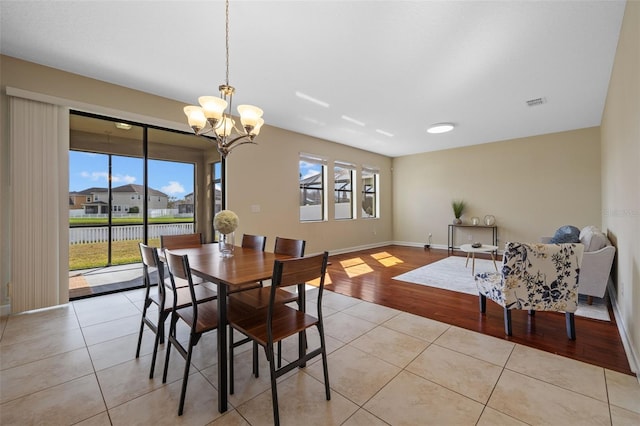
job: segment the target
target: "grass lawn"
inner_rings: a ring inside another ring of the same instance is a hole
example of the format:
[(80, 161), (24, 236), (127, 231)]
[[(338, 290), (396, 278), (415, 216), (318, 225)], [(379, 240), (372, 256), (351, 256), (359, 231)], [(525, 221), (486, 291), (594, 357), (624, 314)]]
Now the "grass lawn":
[[(107, 264), (108, 246), (107, 241), (102, 243), (72, 244), (69, 247), (69, 270), (88, 269), (98, 267), (102, 267)], [(138, 245), (139, 241), (131, 240), (126, 241), (118, 241), (112, 242), (112, 265), (117, 265), (141, 262), (139, 247)], [(160, 239), (149, 239), (149, 245), (159, 247), (160, 243)]]

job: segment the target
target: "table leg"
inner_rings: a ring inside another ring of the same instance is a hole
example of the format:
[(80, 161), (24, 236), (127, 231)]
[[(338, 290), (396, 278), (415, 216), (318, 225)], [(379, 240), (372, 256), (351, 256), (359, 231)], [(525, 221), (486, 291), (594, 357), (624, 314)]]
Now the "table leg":
[(218, 411), (222, 413), (227, 411), (228, 407), (228, 391), (227, 368), (227, 286), (219, 282), (218, 287), (218, 326), (217, 335), (218, 357)]
[[(302, 312), (306, 312), (306, 296), (305, 283), (301, 283), (303, 284), (298, 284), (298, 298), (299, 308)], [(307, 346), (306, 339), (306, 332), (304, 331), (299, 333), (299, 358), (301, 358), (305, 355)], [(307, 364), (303, 364), (299, 367), (304, 368)]]
[(492, 250), (491, 255), (496, 272), (498, 272), (498, 270), (495, 258), (494, 252)]
[(465, 264), (465, 268), (468, 267), (468, 261), (471, 253), (469, 252), (467, 252), (466, 262)]
[(476, 277), (475, 276), (475, 252), (473, 252), (471, 253), (472, 257), (472, 276)]

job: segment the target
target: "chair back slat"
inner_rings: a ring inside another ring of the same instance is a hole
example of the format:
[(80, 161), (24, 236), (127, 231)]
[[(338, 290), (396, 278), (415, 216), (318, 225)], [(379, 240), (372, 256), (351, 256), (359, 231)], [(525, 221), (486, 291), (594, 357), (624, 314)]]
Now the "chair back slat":
[(146, 293), (148, 298), (150, 291), (150, 287), (154, 284), (151, 279), (151, 268), (155, 268), (156, 272), (158, 275), (158, 289), (161, 299), (162, 309), (164, 306), (165, 293), (164, 282), (165, 284), (164, 266), (161, 260), (160, 262), (156, 247), (151, 247), (142, 243), (139, 243), (140, 250), (143, 267), (143, 278), (147, 289)]
[(241, 247), (253, 249), (259, 251), (264, 251), (266, 244), (266, 236), (256, 235), (244, 234), (242, 240)]
[(284, 287), (312, 281), (319, 278), (324, 279), (324, 271), (326, 268), (326, 257), (323, 253), (317, 255), (299, 258), (295, 258), (283, 260), (276, 260), (274, 266), (274, 271), (272, 285), (277, 287), (280, 286)]
[(304, 240), (291, 239), (287, 238), (277, 237), (276, 238), (274, 249), (274, 254), (281, 254), (290, 256), (296, 258), (304, 256), (306, 241)]
[(202, 245), (202, 237), (201, 233), (193, 233), (191, 234), (169, 235), (163, 235), (160, 237), (161, 241), (161, 247), (168, 250), (184, 248), (191, 248), (198, 247)]
[(165, 256), (167, 264), (169, 271), (174, 278), (179, 278), (185, 280), (190, 280), (190, 275), (188, 272), (188, 261), (186, 255), (179, 255), (172, 253), (169, 251), (165, 251)]

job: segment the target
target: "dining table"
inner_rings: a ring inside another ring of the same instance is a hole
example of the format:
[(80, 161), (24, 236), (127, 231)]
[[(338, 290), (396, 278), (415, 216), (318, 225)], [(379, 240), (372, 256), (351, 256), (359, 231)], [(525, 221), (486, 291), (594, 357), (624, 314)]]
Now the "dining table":
[(192, 274), (216, 285), (218, 294), (217, 300), (218, 320), (217, 343), (218, 351), (218, 411), (222, 413), (228, 410), (227, 333), (227, 294), (236, 287), (249, 283), (267, 280), (272, 277), (274, 263), (275, 259), (287, 259), (289, 256), (240, 247), (235, 247), (232, 257), (223, 257), (219, 249), (218, 243), (207, 243), (197, 247), (170, 250), (174, 254), (187, 255)]

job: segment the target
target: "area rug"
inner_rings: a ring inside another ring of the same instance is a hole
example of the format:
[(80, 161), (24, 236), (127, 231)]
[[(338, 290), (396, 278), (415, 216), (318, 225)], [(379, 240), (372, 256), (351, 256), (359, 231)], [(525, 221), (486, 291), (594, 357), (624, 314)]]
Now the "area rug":
[[(472, 259), (469, 259), (468, 266), (465, 268), (466, 257), (450, 256), (434, 263), (413, 270), (392, 278), (397, 280), (475, 295), (478, 295), (477, 289), (472, 272)], [(588, 305), (586, 296), (580, 296), (578, 310), (574, 313), (576, 315), (606, 321), (610, 320), (605, 299), (593, 298), (593, 305)], [(475, 259), (475, 273), (486, 272), (496, 272), (492, 260)], [(497, 262), (498, 269), (502, 262)]]

